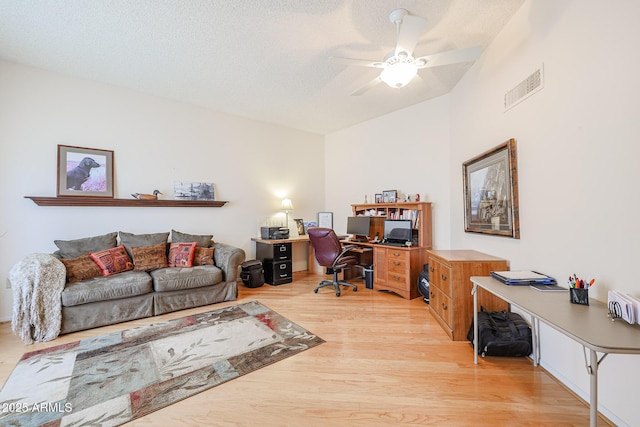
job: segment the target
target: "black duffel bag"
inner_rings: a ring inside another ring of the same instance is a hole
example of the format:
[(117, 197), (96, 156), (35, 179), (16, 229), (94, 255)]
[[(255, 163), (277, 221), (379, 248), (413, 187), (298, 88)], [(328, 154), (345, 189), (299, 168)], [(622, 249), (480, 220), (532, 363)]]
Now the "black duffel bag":
[[(505, 311), (494, 312), (490, 312), (481, 307), (481, 311), (478, 314), (478, 352), (482, 357), (487, 356), (504, 356), (508, 357), (521, 356), (528, 356), (532, 351), (532, 333), (529, 324), (517, 313)], [(474, 331), (473, 321), (467, 337), (473, 345)]]
[(260, 260), (250, 260), (242, 263), (241, 266), (241, 278), (245, 286), (250, 288), (254, 288), (259, 287), (263, 285), (265, 281), (264, 276), (264, 271), (262, 263)]

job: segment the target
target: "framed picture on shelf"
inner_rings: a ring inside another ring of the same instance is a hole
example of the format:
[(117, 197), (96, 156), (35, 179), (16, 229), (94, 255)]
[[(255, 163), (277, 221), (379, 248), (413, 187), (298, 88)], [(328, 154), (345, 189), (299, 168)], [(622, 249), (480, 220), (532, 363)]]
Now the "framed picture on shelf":
[(383, 201), (383, 197), (381, 193), (377, 193), (376, 195), (375, 193), (375, 203), (382, 203)]
[(463, 163), (463, 172), (465, 211), (465, 232), (469, 232), (502, 236), (520, 239), (517, 175), (516, 141), (512, 139), (505, 142)]
[(303, 219), (294, 219), (295, 222), (297, 227), (298, 233), (300, 235), (305, 235), (305, 231)]
[(383, 191), (382, 196), (384, 204), (385, 203), (396, 203), (397, 201), (397, 190), (386, 190), (388, 191)]
[(113, 151), (62, 145), (58, 145), (57, 164), (57, 196), (81, 196), (114, 198), (113, 179)]
[(325, 228), (333, 228), (333, 213), (331, 212), (319, 212), (318, 215), (318, 227)]

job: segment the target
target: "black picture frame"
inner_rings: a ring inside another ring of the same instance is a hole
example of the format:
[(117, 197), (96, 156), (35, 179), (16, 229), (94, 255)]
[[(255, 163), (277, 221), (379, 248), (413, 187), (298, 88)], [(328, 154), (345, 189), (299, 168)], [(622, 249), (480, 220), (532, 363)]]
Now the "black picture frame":
[(382, 192), (382, 195), (383, 203), (396, 203), (397, 201), (397, 190), (387, 190)]

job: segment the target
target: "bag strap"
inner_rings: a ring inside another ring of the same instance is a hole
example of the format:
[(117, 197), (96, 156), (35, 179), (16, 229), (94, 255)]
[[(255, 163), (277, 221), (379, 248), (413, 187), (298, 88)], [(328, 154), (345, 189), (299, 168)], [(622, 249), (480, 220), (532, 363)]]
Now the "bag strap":
[(512, 333), (511, 338), (512, 342), (516, 340), (516, 338), (523, 336), (516, 327), (514, 322), (509, 317), (507, 312), (503, 310), (504, 311), (498, 312), (488, 312), (488, 318), (492, 325), (494, 329), (498, 330), (498, 327), (495, 320), (503, 321), (508, 325)]

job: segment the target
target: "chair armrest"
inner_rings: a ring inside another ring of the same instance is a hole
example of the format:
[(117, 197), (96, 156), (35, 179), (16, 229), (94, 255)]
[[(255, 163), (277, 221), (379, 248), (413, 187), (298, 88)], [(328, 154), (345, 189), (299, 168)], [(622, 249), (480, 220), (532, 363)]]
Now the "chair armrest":
[(237, 282), (239, 270), (246, 257), (244, 250), (224, 243), (214, 243), (214, 257), (215, 265), (219, 267), (224, 273), (224, 280), (227, 282)]

